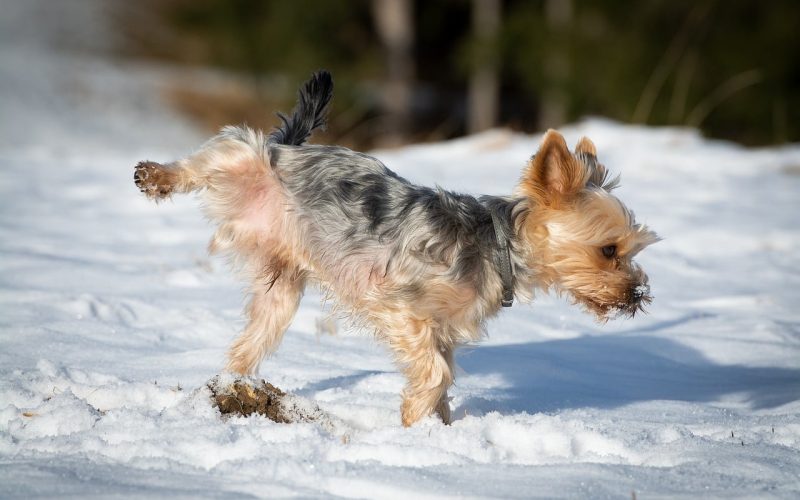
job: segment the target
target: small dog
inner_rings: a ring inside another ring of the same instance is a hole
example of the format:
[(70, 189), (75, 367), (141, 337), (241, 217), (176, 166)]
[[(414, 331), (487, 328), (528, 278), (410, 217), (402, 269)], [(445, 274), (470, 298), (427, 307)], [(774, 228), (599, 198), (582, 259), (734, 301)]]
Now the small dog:
[(454, 381), (454, 348), (482, 337), (484, 321), (517, 298), (530, 302), (534, 289), (564, 292), (603, 321), (620, 314), (632, 316), (651, 301), (647, 276), (631, 259), (659, 237), (635, 221), (633, 213), (610, 192), (618, 183), (598, 161), (593, 143), (583, 137), (572, 154), (559, 132), (547, 131), (539, 150), (530, 160), (512, 197), (476, 197), (413, 185), (374, 158), (342, 147), (304, 144), (314, 129), (324, 126), (333, 86), (330, 74), (321, 70), (304, 84), (291, 117), (279, 114), (282, 124), (268, 136), (245, 127), (228, 126), (189, 157), (165, 165), (148, 161), (137, 164), (134, 176), (138, 189), (156, 201), (177, 193), (202, 191), (205, 213), (219, 225), (209, 244), (209, 252), (229, 254), (251, 283), (247, 326), (229, 350), (227, 370), (240, 374), (254, 374), (263, 358), (276, 350), (296, 311), (306, 284), (318, 283), (349, 315), (388, 343), (408, 380), (401, 406), (402, 424), (408, 426), (435, 411), (448, 424), (450, 417), (447, 389)]

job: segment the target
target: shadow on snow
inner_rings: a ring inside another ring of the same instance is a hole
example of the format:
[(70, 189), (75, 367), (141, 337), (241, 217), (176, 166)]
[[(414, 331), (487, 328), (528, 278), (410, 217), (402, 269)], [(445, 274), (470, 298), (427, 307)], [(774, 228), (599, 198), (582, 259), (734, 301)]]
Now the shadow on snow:
[(696, 350), (669, 339), (636, 335), (607, 335), (511, 345), (481, 346), (462, 351), (458, 356), (460, 376), (497, 374), (502, 378), (501, 386), (492, 389), (485, 397), (470, 397), (455, 409), (454, 415), (479, 414), (491, 411), (537, 413), (584, 407), (610, 408), (641, 401), (662, 400), (711, 402), (734, 393), (753, 409), (776, 407), (800, 399), (800, 370), (715, 364)]

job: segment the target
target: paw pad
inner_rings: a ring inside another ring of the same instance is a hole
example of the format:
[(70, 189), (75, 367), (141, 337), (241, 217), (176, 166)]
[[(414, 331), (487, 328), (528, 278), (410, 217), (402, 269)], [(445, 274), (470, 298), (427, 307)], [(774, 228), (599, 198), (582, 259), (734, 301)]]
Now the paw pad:
[(167, 197), (172, 193), (173, 187), (171, 180), (171, 175), (165, 171), (162, 165), (154, 162), (146, 161), (142, 161), (135, 167), (134, 176), (134, 181), (139, 190), (150, 198), (158, 199)]

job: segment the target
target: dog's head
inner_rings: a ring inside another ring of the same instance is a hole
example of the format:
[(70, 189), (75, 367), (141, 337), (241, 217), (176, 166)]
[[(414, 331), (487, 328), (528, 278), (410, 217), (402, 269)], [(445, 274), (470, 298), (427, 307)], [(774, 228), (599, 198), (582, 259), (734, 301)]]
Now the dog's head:
[(603, 321), (620, 314), (633, 315), (651, 301), (647, 276), (633, 260), (634, 256), (647, 246), (659, 240), (658, 236), (645, 226), (635, 222), (634, 215), (611, 191), (618, 185), (618, 178), (609, 179), (607, 169), (597, 161), (595, 145), (585, 137), (579, 141), (574, 152), (570, 152), (564, 139), (558, 132), (551, 130), (544, 137), (541, 147), (528, 164), (518, 187), (518, 194), (528, 197), (531, 209), (519, 228), (524, 243), (530, 246), (531, 267), (535, 269), (544, 287), (567, 293)]

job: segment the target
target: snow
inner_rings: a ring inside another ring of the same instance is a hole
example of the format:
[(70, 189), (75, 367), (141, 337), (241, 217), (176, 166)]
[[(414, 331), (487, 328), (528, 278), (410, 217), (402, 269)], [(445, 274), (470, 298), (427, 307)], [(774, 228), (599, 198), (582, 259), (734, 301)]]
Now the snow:
[[(541, 296), (530, 306), (516, 305), (489, 323), (489, 338), (459, 352), (457, 383), (451, 392), (454, 424), (446, 427), (432, 417), (407, 430), (399, 424), (401, 379), (386, 348), (365, 334), (331, 324), (316, 292), (308, 292), (279, 352), (263, 364), (260, 376), (306, 402), (313, 401), (339, 423), (333, 428), (312, 423), (278, 424), (261, 417), (223, 419), (211, 404), (205, 383), (222, 369), (226, 346), (243, 326), (241, 287), (223, 263), (204, 254), (211, 231), (191, 196), (156, 206), (143, 198), (132, 183), (133, 166), (142, 159), (169, 160), (189, 152), (205, 138), (160, 101), (162, 84), (178, 71), (156, 65), (112, 63), (90, 52), (57, 51), (22, 22), (31, 2), (5, 2), (0, 49), (0, 437), (0, 498), (41, 496), (217, 498), (233, 494), (256, 497), (570, 497), (763, 497), (796, 498), (800, 493), (800, 209), (800, 145), (752, 150), (704, 138), (693, 130), (629, 126), (593, 118), (562, 129), (571, 145), (583, 134), (595, 140), (601, 160), (623, 179), (618, 195), (664, 238), (637, 258), (649, 273), (655, 299), (647, 315), (600, 325), (562, 299)], [(374, 152), (393, 169), (416, 182), (475, 193), (507, 194), (541, 138), (497, 130), (460, 140)]]

